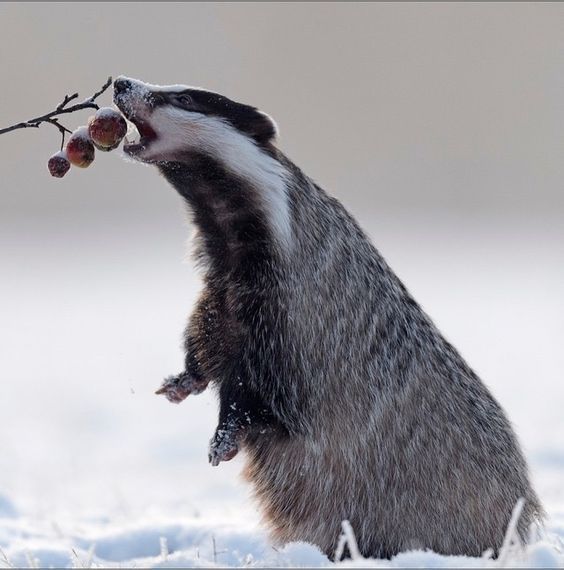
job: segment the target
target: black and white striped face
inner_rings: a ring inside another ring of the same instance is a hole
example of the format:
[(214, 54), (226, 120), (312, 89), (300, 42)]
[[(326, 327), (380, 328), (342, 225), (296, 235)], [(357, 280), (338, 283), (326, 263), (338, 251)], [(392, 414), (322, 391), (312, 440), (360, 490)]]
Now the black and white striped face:
[(212, 154), (224, 153), (230, 148), (244, 147), (250, 144), (259, 147), (266, 145), (276, 137), (277, 131), (276, 125), (270, 117), (251, 106), (238, 103), (216, 93), (183, 85), (157, 86), (121, 76), (114, 83), (114, 102), (126, 117), (136, 126), (140, 136), (138, 141), (126, 142), (124, 149), (127, 154), (143, 162), (153, 163), (182, 160), (182, 156), (192, 150)]
[(162, 170), (179, 163), (192, 168), (195, 156), (208, 156), (227, 173), (236, 176), (239, 183), (244, 182), (257, 205), (263, 213), (278, 243), (289, 247), (291, 230), (288, 191), (289, 174), (286, 167), (266, 149), (277, 134), (276, 124), (268, 116), (253, 107), (235, 102), (221, 95), (212, 92), (180, 85), (161, 87), (120, 76), (114, 83), (114, 101), (121, 111), (137, 128), (141, 139), (136, 142), (125, 142), (124, 151), (130, 156), (142, 162), (155, 164)]

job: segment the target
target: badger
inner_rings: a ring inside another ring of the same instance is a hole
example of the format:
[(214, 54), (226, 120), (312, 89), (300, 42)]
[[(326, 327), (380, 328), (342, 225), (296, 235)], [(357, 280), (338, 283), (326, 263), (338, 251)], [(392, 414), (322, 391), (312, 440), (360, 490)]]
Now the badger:
[(154, 165), (186, 202), (195, 227), (194, 254), (202, 273), (203, 288), (185, 331), (185, 371), (166, 378), (157, 392), (176, 404), (213, 386), (219, 398), (219, 421), (209, 447), (209, 461), (214, 467), (244, 451), (244, 477), (249, 481), (274, 544), (302, 541), (314, 544), (332, 558), (338, 543), (342, 521), (349, 520), (363, 557), (389, 558), (406, 549), (429, 549), (442, 554), (478, 556), (488, 549), (499, 550), (515, 504), (525, 500), (517, 529), (524, 540), (531, 525), (542, 520), (544, 512), (531, 483), (522, 449), (503, 409), (454, 347), (439, 332), (346, 209), (288, 159), (276, 146), (277, 126), (270, 117), (256, 108), (207, 90), (179, 85), (160, 87), (122, 76), (114, 82), (114, 103), (137, 128), (141, 139), (124, 144), (125, 153), (138, 161)]

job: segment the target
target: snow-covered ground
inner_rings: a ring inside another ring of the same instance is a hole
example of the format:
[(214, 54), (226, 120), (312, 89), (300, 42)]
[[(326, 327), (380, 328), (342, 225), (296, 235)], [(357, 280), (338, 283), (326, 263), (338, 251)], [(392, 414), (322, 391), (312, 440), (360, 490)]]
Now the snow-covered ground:
[[(153, 516), (135, 520), (84, 520), (72, 523), (49, 520), (31, 522), (22, 517), (10, 516), (0, 520), (0, 539), (8, 544), (0, 553), (0, 567), (129, 567), (325, 567), (333, 565), (315, 546), (304, 543), (293, 543), (280, 548), (273, 547), (261, 531), (253, 524), (247, 524), (240, 521), (228, 523), (212, 518), (191, 517), (177, 518)], [(526, 548), (512, 543), (496, 561), (487, 553), (481, 558), (458, 556), (442, 556), (429, 551), (412, 551), (399, 554), (391, 560), (369, 560), (357, 557), (337, 565), (348, 567), (474, 567), (502, 567), (557, 568), (563, 566), (562, 544), (555, 535), (548, 533)]]
[[(169, 227), (108, 227), (95, 231), (101, 220), (92, 220), (89, 228), (61, 218), (56, 223), (42, 220), (48, 239), (41, 241), (24, 227), (4, 225), (0, 230), (2, 260), (0, 345), (2, 380), (0, 387), (0, 566), (320, 566), (331, 564), (314, 546), (298, 544), (275, 550), (264, 536), (248, 487), (239, 479), (242, 457), (214, 469), (207, 464), (207, 442), (215, 427), (216, 403), (207, 393), (175, 406), (152, 394), (164, 376), (181, 370), (180, 334), (200, 286), (191, 264), (182, 262), (188, 229), (174, 219)], [(547, 534), (523, 556), (510, 553), (505, 565), (564, 566), (564, 413), (564, 362), (563, 235), (554, 224), (472, 227), (440, 221), (420, 227), (401, 220), (375, 220), (368, 227), (374, 240), (413, 293), (501, 401), (515, 425), (530, 462), (534, 483), (549, 514)], [(492, 560), (442, 557), (432, 553), (411, 552), (389, 561), (372, 562), (378, 566), (491, 566)]]

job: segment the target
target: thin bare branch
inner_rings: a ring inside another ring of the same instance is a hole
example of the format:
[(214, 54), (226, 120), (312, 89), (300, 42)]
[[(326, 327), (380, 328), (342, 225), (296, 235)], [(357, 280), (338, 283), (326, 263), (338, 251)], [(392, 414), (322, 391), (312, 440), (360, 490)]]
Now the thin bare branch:
[(108, 89), (112, 82), (112, 77), (110, 76), (100, 90), (97, 92), (91, 97), (90, 97), (89, 101), (92, 102), (99, 96)]
[(44, 122), (47, 122), (55, 126), (60, 131), (62, 138), (61, 145), (61, 149), (62, 151), (64, 147), (65, 137), (66, 133), (72, 134), (72, 131), (71, 131), (58, 122), (58, 119), (48, 119)]
[(63, 109), (70, 101), (75, 99), (79, 97), (78, 93), (74, 93), (73, 95), (66, 95), (63, 101), (59, 105), (57, 108), (59, 111)]
[(78, 98), (78, 92), (71, 95), (66, 95), (61, 103), (57, 106), (55, 110), (38, 117), (24, 121), (2, 129), (0, 129), (0, 135), (16, 130), (26, 128), (37, 128), (43, 123), (48, 123), (56, 127), (62, 134), (64, 144), (64, 139), (65, 133), (70, 133), (71, 131), (59, 123), (58, 115), (69, 114), (81, 110), (90, 108), (98, 110), (99, 108), (95, 100), (110, 87), (113, 78), (109, 77), (100, 90), (96, 92), (90, 97), (81, 102), (67, 107), (68, 103)]

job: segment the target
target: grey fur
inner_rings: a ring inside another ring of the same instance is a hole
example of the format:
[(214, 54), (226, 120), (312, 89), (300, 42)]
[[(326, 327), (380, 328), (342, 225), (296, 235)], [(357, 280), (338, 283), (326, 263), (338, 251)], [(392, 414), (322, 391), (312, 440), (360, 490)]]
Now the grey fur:
[(488, 548), (499, 549), (514, 506), (521, 496), (527, 501), (518, 527), (524, 538), (529, 524), (542, 518), (542, 507), (528, 479), (527, 466), (510, 422), (485, 386), (424, 313), (345, 209), (290, 162), (270, 141), (260, 140), (256, 145), (285, 168), (291, 244), (283, 248), (267, 222), (259, 197), (264, 190), (230, 172), (216, 159), (191, 148), (171, 162), (164, 160), (156, 165), (189, 204), (198, 230), (197, 255), (204, 270), (204, 290), (186, 331), (186, 372), (165, 382), (172, 402), (186, 397), (192, 386), (205, 387), (209, 381), (220, 393), (220, 421), (210, 448), (210, 461), (215, 465), (243, 449), (247, 453), (245, 470), (275, 542), (304, 541), (316, 544), (330, 556), (334, 553), (343, 519), (350, 520), (363, 556), (388, 557), (410, 548), (429, 548), (440, 553), (478, 556)]
[(446, 341), (342, 206), (297, 171), (292, 188), (294, 249), (285, 270), (277, 301), (288, 307), (288, 337), (282, 340), (279, 351), (295, 347), (298, 364), (281, 377), (293, 387), (285, 401), (290, 413), (304, 418), (302, 432), (291, 437), (257, 439), (250, 448), (246, 474), (254, 486), (277, 541), (305, 540), (319, 545), (326, 553), (333, 553), (342, 519), (350, 519), (362, 553), (372, 556), (389, 556), (412, 547), (429, 548), (439, 553), (479, 555), (488, 548), (499, 548), (513, 508), (521, 496), (527, 501), (519, 525), (523, 538), (529, 525), (543, 515), (540, 503), (529, 482), (526, 463), (512, 429), (501, 407), (455, 349)]

